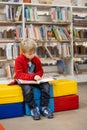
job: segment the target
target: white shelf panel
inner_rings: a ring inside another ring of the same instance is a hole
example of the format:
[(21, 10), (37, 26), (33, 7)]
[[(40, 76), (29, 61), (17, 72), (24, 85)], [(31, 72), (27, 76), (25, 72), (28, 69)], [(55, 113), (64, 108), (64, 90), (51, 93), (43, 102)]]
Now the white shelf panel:
[(30, 3), (22, 3), (26, 6), (28, 5), (31, 6), (43, 7), (47, 7), (45, 8), (50, 7), (50, 8), (53, 7), (72, 7), (68, 5), (62, 5), (50, 4), (44, 4), (34, 3), (36, 4)]
[(22, 5), (24, 3), (20, 2), (22, 3), (18, 2), (0, 2), (0, 6), (3, 5)]

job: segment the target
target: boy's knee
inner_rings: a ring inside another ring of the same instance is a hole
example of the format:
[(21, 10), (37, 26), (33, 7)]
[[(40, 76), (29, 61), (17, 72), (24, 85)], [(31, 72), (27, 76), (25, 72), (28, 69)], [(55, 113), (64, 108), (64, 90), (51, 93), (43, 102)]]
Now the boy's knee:
[(25, 84), (23, 90), (24, 88), (24, 95), (27, 95), (31, 93), (32, 91), (32, 86), (26, 85)]
[(43, 88), (45, 92), (49, 92), (50, 87), (49, 83), (44, 83)]

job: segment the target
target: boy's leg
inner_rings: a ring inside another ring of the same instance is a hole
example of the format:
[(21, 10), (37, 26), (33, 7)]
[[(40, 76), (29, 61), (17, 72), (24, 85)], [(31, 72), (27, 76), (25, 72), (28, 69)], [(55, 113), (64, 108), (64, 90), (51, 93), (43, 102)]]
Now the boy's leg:
[(47, 82), (45, 83), (41, 83), (39, 87), (41, 92), (41, 98), (40, 96), (41, 102), (41, 107), (46, 106), (48, 106), (50, 97), (49, 91), (50, 89), (49, 83)]
[(41, 83), (39, 87), (41, 91), (41, 98), (40, 96), (41, 100), (41, 112), (45, 117), (49, 118), (53, 118), (53, 114), (51, 110), (48, 108), (50, 96), (49, 89), (50, 91), (50, 86), (48, 82), (44, 83)]
[(27, 103), (30, 108), (31, 109), (36, 107), (36, 104), (34, 98), (33, 87), (30, 85), (26, 84), (22, 84), (21, 86), (23, 93), (25, 103)]
[(20, 85), (22, 89), (23, 94), (25, 103), (30, 107), (32, 117), (34, 118), (32, 119), (37, 119), (35, 120), (40, 119), (40, 116), (39, 109), (36, 104), (34, 99), (33, 86), (31, 85), (25, 84), (21, 84), (23, 85)]

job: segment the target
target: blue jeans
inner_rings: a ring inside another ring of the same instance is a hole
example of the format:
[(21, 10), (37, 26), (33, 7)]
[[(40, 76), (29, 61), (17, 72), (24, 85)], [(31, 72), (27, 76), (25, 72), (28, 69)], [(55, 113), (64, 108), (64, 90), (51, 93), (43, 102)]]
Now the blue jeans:
[(30, 85), (32, 84), (22, 84), (20, 85), (22, 89), (25, 103), (29, 104), (28, 105), (31, 109), (36, 107), (37, 106), (35, 102), (34, 97), (33, 88), (36, 87), (39, 89), (40, 89), (41, 93), (41, 97), (40, 98), (41, 102), (40, 103), (41, 107), (48, 106), (49, 102), (50, 95), (49, 92), (49, 88), (50, 86), (48, 82), (44, 83), (42, 83), (38, 85), (37, 84), (33, 85), (35, 84)]

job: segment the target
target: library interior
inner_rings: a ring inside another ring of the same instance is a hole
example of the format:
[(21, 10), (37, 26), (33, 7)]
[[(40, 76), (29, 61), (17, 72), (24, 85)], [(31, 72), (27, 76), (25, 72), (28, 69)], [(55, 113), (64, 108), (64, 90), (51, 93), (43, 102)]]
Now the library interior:
[[(63, 0), (65, 1), (57, 0), (0, 0), (0, 130), (30, 130), (28, 129), (37, 130), (58, 130), (86, 130), (87, 126), (86, 119), (87, 121), (87, 95), (86, 93), (87, 89), (86, 84), (87, 86), (87, 0)], [(33, 102), (33, 99), (36, 104), (36, 109), (30, 106)], [(45, 102), (49, 104), (41, 106), (42, 102)], [(29, 96), (30, 92), (31, 92), (32, 97)], [(29, 57), (34, 57), (30, 59)], [(45, 87), (49, 87), (49, 89)]]

